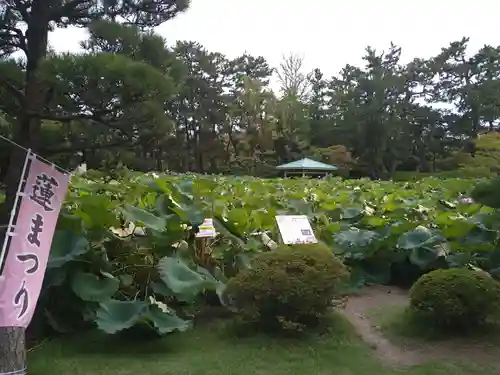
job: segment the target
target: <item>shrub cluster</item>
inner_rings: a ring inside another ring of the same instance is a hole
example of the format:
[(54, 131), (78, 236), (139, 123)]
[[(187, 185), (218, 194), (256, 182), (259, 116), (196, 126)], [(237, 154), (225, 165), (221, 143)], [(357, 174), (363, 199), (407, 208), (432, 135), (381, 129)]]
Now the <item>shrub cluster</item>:
[(484, 322), (490, 317), (500, 311), (500, 284), (485, 273), (466, 269), (439, 269), (431, 272), (421, 277), (413, 286), (410, 291), (410, 308), (417, 316), (428, 320), (438, 329), (449, 332), (456, 331), (460, 332), (477, 326)]
[(233, 308), (243, 316), (247, 322), (257, 323), (264, 329), (288, 328), (301, 329), (316, 325), (332, 305), (333, 299), (339, 295), (341, 282), (348, 276), (348, 271), (341, 261), (335, 257), (327, 246), (319, 244), (307, 245), (280, 246), (275, 250), (257, 255), (253, 261), (251, 267), (241, 272), (229, 281), (225, 293), (225, 298)]

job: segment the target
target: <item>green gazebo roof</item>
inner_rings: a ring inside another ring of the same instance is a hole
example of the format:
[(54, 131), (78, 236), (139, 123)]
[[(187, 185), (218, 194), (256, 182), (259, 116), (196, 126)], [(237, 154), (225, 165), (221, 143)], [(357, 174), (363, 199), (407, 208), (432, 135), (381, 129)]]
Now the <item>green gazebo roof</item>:
[(281, 170), (307, 170), (314, 171), (312, 170), (321, 171), (329, 171), (338, 170), (337, 166), (327, 164), (320, 162), (315, 161), (308, 158), (303, 159), (299, 160), (281, 165), (277, 166), (276, 169)]

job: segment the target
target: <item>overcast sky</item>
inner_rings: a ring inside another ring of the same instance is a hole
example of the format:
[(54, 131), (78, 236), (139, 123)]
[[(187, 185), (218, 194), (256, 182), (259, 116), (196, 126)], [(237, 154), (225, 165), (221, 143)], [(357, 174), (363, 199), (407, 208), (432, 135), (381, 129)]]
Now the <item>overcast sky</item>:
[[(403, 48), (404, 61), (417, 57), (428, 57), (438, 53), (442, 47), (465, 36), (471, 37), (470, 50), (474, 52), (485, 44), (500, 45), (498, 18), (500, 14), (500, 4), (493, 0), (476, 0), (472, 2), (452, 0), (350, 0), (346, 1), (322, 0), (192, 0), (191, 8), (185, 13), (159, 27), (157, 31), (171, 44), (178, 40), (190, 40), (199, 42), (211, 51), (224, 53), (229, 57), (234, 57), (248, 51), (251, 55), (263, 55), (273, 67), (278, 66), (283, 54), (296, 53), (302, 55), (307, 69), (319, 68), (329, 76), (335, 74), (347, 63), (359, 64), (366, 46), (370, 45), (379, 50), (387, 49), (391, 41)], [(74, 51), (78, 49), (78, 41), (85, 38), (84, 31), (76, 29), (54, 31), (50, 39), (51, 46), (58, 51)]]

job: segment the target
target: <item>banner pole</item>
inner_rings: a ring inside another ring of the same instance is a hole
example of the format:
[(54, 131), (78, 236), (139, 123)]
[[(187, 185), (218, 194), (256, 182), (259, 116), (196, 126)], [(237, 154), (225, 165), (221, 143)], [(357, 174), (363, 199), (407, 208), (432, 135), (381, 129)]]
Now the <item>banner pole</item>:
[(18, 206), (19, 200), (21, 195), (21, 191), (26, 178), (26, 173), (28, 166), (28, 164), (32, 154), (31, 149), (27, 149), (27, 151), (18, 186), (15, 198), (13, 207), (10, 214), (8, 226), (7, 226), (0, 256), (0, 278), (3, 273), (3, 270), (7, 254), (7, 249), (9, 242), (9, 238), (12, 234), (13, 224), (16, 213), (19, 207)]

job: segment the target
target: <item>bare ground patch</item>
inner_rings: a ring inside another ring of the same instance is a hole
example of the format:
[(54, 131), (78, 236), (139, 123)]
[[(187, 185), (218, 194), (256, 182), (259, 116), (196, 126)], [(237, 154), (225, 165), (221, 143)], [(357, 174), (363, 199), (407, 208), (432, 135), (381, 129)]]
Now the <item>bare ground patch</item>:
[(350, 297), (341, 313), (349, 320), (363, 340), (368, 343), (378, 357), (384, 362), (393, 366), (404, 367), (417, 365), (436, 360), (465, 361), (488, 366), (493, 366), (500, 371), (500, 348), (491, 344), (462, 340), (442, 340), (434, 342), (422, 341), (411, 339), (391, 340), (384, 335), (371, 313), (374, 309), (381, 308), (388, 309), (395, 308), (404, 309), (408, 303), (408, 297), (406, 291), (393, 287), (372, 286), (364, 288), (359, 294)]

